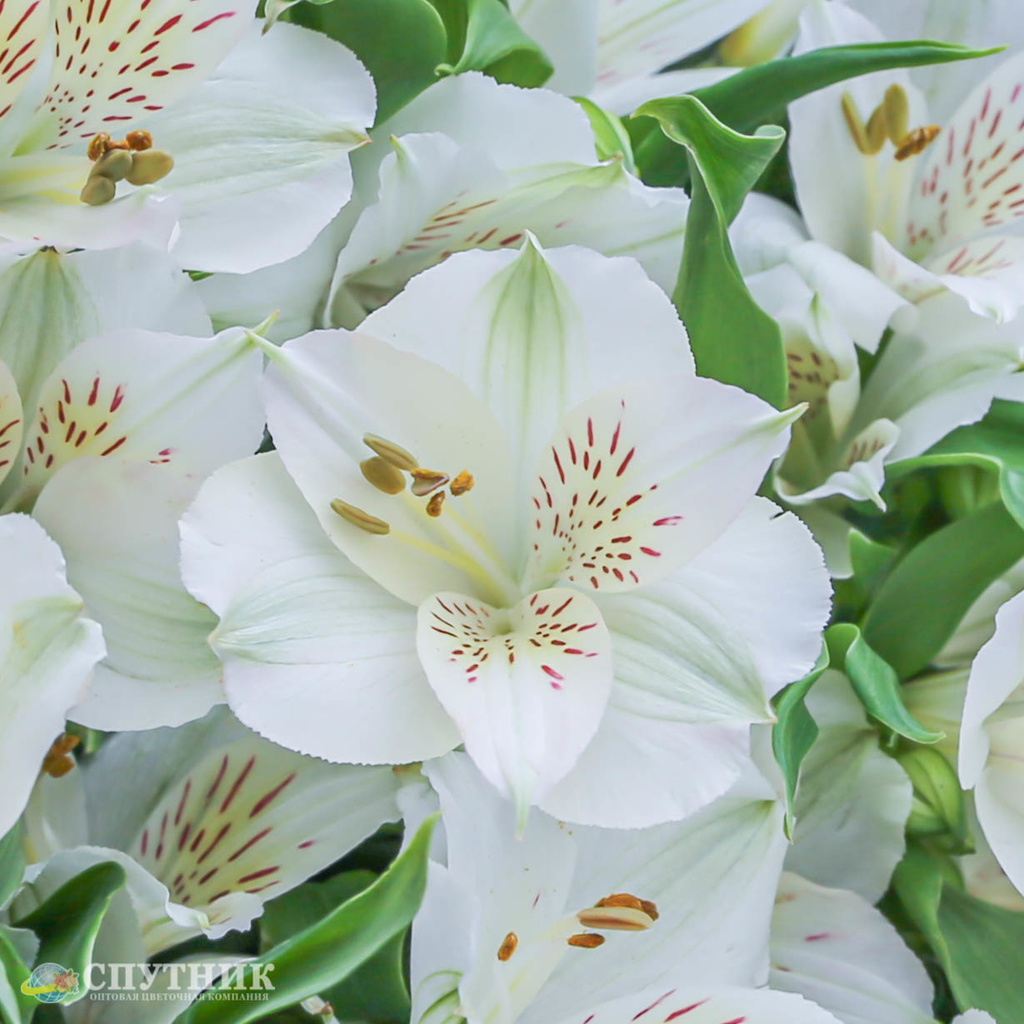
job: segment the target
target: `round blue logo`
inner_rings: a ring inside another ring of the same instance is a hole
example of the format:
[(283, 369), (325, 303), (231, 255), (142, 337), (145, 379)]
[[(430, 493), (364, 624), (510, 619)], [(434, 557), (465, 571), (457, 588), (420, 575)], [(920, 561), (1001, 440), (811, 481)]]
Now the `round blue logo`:
[(58, 1003), (77, 994), (79, 990), (78, 973), (54, 963), (46, 963), (36, 966), (30, 976), (21, 984), (21, 992), (45, 1003)]

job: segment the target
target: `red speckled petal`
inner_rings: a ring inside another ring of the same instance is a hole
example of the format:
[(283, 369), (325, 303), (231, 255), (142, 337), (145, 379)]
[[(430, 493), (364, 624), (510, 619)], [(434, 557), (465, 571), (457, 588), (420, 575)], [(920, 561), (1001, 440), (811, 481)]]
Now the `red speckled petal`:
[(2, 482), (12, 467), (20, 450), (23, 431), (22, 407), (16, 383), (6, 364), (0, 361), (0, 482)]
[(252, 22), (254, 3), (246, 0), (68, 0), (57, 7), (55, 17), (56, 42), (54, 67), (44, 107), (59, 118), (59, 143), (70, 146), (103, 130), (119, 137), (130, 123), (164, 107), (207, 78)]
[(11, 109), (25, 85), (43, 49), (48, 30), (49, 0), (0, 0), (0, 119), (4, 118)]
[(938, 246), (1014, 220), (1024, 215), (1024, 53), (1005, 62), (971, 93), (923, 157), (924, 164), (910, 202), (905, 244), (919, 257)]
[(598, 728), (610, 692), (612, 677), (610, 638), (599, 611), (589, 597), (569, 590), (553, 589), (537, 592), (507, 611), (456, 594), (442, 593), (427, 600), (419, 609), (417, 647), (431, 686), (463, 736), (467, 750), (490, 783), (515, 800), (521, 825), (530, 806), (569, 771)]

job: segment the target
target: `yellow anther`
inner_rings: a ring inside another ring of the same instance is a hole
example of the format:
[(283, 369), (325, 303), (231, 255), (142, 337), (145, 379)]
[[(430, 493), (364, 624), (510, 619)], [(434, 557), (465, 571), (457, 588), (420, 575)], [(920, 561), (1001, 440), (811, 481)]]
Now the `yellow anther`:
[(116, 186), (114, 182), (106, 177), (98, 175), (89, 178), (82, 189), (80, 195), (81, 202), (91, 206), (99, 206), (111, 201), (116, 195)]
[(844, 92), (841, 97), (841, 108), (849, 131), (858, 150), (865, 155), (872, 153), (866, 127), (861, 119), (855, 103), (852, 97), (848, 92)]
[(439, 491), (430, 498), (427, 504), (426, 509), (428, 515), (435, 518), (440, 516), (442, 511), (445, 495), (444, 491)]
[(448, 474), (438, 471), (418, 467), (411, 470), (413, 481), (411, 488), (412, 493), (418, 497), (422, 497), (427, 495), (448, 483), (449, 479)]
[(69, 773), (75, 767), (76, 761), (69, 755), (80, 743), (79, 738), (64, 732), (54, 742), (43, 760), (42, 770), (51, 777), (59, 778)]
[(451, 494), (456, 497), (460, 496), (473, 488), (475, 482), (473, 476), (468, 471), (464, 470), (459, 472), (451, 484), (449, 489)]
[(167, 176), (174, 168), (174, 160), (168, 153), (156, 149), (146, 149), (145, 151), (135, 152), (132, 158), (131, 169), (126, 175), (128, 182), (133, 185), (143, 185), (152, 184)]
[(578, 912), (576, 916), (581, 925), (587, 928), (617, 931), (641, 931), (649, 929), (654, 923), (653, 919), (642, 909), (629, 906), (599, 906)]
[(419, 464), (417, 459), (405, 449), (379, 436), (368, 433), (363, 435), (363, 441), (369, 448), (386, 461), (397, 468), (408, 472), (417, 469)]
[(96, 162), (90, 172), (90, 177), (101, 176), (115, 182), (123, 180), (130, 174), (133, 164), (132, 154), (126, 150), (110, 148)]
[(340, 499), (336, 499), (331, 502), (331, 509), (338, 515), (346, 521), (369, 533), (377, 535), (386, 535), (391, 531), (388, 523)]
[(130, 150), (137, 152), (141, 152), (152, 148), (153, 144), (153, 137), (149, 131), (142, 129), (137, 129), (127, 133), (125, 139)]
[(501, 944), (497, 953), (497, 959), (502, 962), (506, 962), (511, 958), (517, 947), (518, 943), (518, 938), (515, 932), (509, 932), (505, 937)]
[(374, 456), (360, 462), (360, 468), (365, 479), (376, 488), (385, 493), (392, 495), (400, 493), (405, 487), (405, 478), (399, 470), (380, 456)]
[(658, 920), (660, 916), (656, 903), (648, 900), (641, 900), (642, 910), (651, 918), (652, 922)]
[(906, 93), (900, 85), (894, 83), (886, 90), (883, 101), (879, 109), (883, 111), (888, 137), (894, 146), (900, 146), (908, 133), (909, 127), (909, 106)]
[(941, 130), (938, 126), (933, 125), (915, 129), (907, 134), (901, 141), (894, 156), (897, 161), (902, 161), (920, 153), (939, 135)]
[(866, 135), (868, 148), (867, 155), (872, 155), (879, 152), (884, 145), (887, 137), (887, 124), (885, 111), (883, 107), (879, 106), (872, 112), (866, 127)]
[(586, 948), (588, 949), (600, 947), (605, 941), (604, 937), (598, 934), (592, 933), (581, 933), (572, 935), (566, 940), (568, 945), (579, 948)]
[(643, 910), (643, 901), (631, 894), (625, 893), (614, 893), (600, 900), (595, 905), (596, 908), (609, 907), (627, 907), (638, 910)]
[(111, 142), (111, 138), (108, 133), (102, 132), (96, 134), (90, 141), (87, 150), (87, 156), (92, 161), (98, 160), (107, 150)]

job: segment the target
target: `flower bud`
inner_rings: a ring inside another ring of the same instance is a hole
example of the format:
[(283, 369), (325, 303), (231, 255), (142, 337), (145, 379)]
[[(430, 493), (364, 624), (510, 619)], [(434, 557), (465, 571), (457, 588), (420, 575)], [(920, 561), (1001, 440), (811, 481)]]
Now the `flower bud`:
[(969, 833), (964, 798), (954, 767), (940, 752), (929, 747), (917, 746), (897, 754), (899, 762), (907, 773), (913, 786), (913, 803), (907, 826), (908, 834), (919, 836), (943, 837), (943, 846), (949, 846), (950, 852), (965, 853), (972, 849)]
[(133, 185), (143, 185), (155, 183), (165, 177), (174, 167), (173, 158), (168, 154), (156, 148), (133, 153), (131, 167), (126, 176), (129, 183)]

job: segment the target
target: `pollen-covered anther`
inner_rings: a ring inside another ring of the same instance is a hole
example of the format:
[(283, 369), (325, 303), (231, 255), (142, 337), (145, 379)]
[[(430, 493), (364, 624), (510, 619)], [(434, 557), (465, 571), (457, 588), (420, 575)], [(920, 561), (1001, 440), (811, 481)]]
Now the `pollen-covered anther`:
[(410, 452), (398, 445), (374, 434), (366, 433), (363, 437), (363, 442), (377, 455), (398, 469), (408, 472), (415, 470), (419, 467), (419, 462)]
[(101, 176), (115, 182), (125, 179), (132, 170), (133, 162), (132, 154), (128, 150), (111, 148), (106, 151), (95, 163), (90, 172), (90, 178)]
[(70, 754), (80, 743), (79, 738), (67, 733), (62, 733), (54, 742), (44, 758), (42, 768), (43, 772), (55, 778), (59, 778), (69, 773), (76, 765), (75, 759)]
[(940, 134), (941, 129), (937, 125), (932, 125), (915, 129), (907, 134), (900, 143), (897, 148), (895, 155), (896, 161), (902, 161), (920, 153)]
[(583, 927), (608, 931), (643, 931), (648, 929), (654, 924), (654, 920), (642, 907), (622, 906), (599, 906), (577, 912), (576, 917)]
[(331, 502), (331, 509), (344, 520), (368, 533), (378, 535), (386, 535), (391, 531), (388, 523), (355, 506), (345, 502), (340, 499), (336, 499)]
[(435, 518), (441, 515), (445, 498), (445, 492), (441, 491), (437, 491), (429, 500), (426, 506), (426, 511), (428, 515)]
[(513, 955), (518, 945), (518, 937), (515, 932), (509, 932), (502, 941), (497, 953), (497, 959), (502, 962), (507, 962)]
[(174, 169), (174, 159), (164, 151), (150, 148), (133, 154), (131, 169), (125, 177), (130, 184), (138, 186), (152, 184), (163, 179)]
[(593, 949), (599, 947), (604, 944), (605, 939), (602, 935), (594, 933), (580, 933), (569, 936), (566, 941), (568, 945), (579, 948)]
[(843, 116), (856, 147), (863, 154), (869, 156), (878, 154), (887, 139), (896, 147), (895, 160), (902, 161), (923, 151), (940, 133), (939, 127), (935, 125), (909, 129), (909, 104), (905, 90), (899, 84), (893, 84), (886, 90), (883, 100), (871, 114), (866, 125), (862, 120), (852, 96), (846, 92), (842, 93), (841, 104)]
[(152, 135), (148, 130), (142, 129), (137, 129), (128, 132), (125, 137), (125, 141), (132, 152), (140, 152), (148, 150), (153, 147), (153, 139)]
[(399, 494), (405, 487), (405, 478), (400, 470), (380, 456), (374, 456), (364, 460), (360, 464), (360, 468), (365, 479), (378, 490), (390, 495)]
[(450, 479), (448, 474), (438, 471), (418, 467), (411, 470), (413, 481), (411, 487), (412, 493), (418, 497), (423, 497), (428, 495), (447, 484)]
[(472, 474), (465, 470), (461, 470), (451, 483), (449, 488), (450, 492), (454, 497), (458, 497), (472, 489), (475, 482)]

